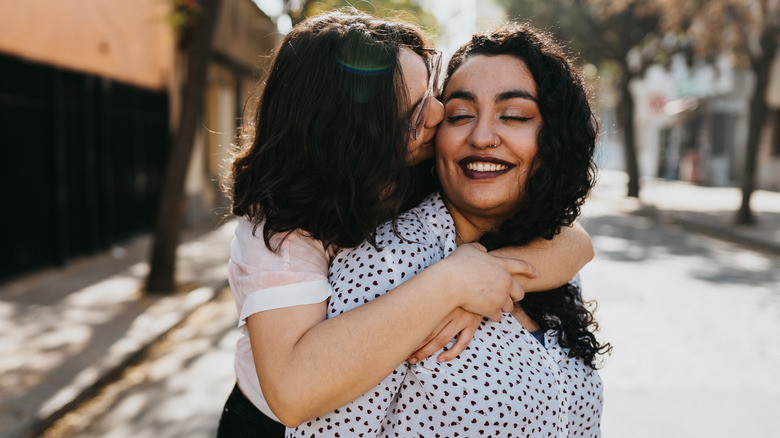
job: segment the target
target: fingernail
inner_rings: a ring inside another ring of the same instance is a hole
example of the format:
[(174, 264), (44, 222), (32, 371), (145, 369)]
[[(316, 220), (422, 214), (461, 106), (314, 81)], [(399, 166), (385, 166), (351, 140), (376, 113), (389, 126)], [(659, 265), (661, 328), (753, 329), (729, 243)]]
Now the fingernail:
[(409, 361), (409, 363), (413, 365), (417, 363), (418, 361), (418, 359), (416, 358), (410, 358)]

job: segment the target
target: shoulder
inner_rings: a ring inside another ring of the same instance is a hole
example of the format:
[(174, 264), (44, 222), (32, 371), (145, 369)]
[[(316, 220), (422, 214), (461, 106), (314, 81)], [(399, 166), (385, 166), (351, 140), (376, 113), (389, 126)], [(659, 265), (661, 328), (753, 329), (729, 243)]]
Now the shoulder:
[(291, 233), (283, 242), (280, 235), (273, 244), (279, 245), (278, 251), (273, 251), (266, 246), (262, 236), (262, 227), (253, 232), (253, 225), (245, 219), (240, 219), (235, 231), (235, 237), (231, 245), (230, 258), (228, 265), (228, 278), (240, 315), (240, 325), (244, 324), (245, 320), (249, 315), (266, 310), (322, 302), (332, 294), (327, 278), (329, 259), (321, 243), (301, 233)]
[(269, 269), (280, 270), (295, 270), (298, 264), (308, 265), (312, 268), (318, 267), (327, 270), (327, 266), (330, 261), (329, 256), (322, 243), (301, 232), (292, 232), (287, 235), (275, 235), (271, 240), (272, 247), (276, 248), (276, 252), (267, 247), (264, 241), (262, 223), (255, 230), (253, 225), (244, 218), (240, 218), (235, 231), (235, 236), (231, 248), (231, 260), (237, 262), (260, 268), (264, 267)]
[(452, 220), (439, 193), (435, 193), (430, 195), (414, 208), (401, 215), (397, 220), (385, 223), (377, 229), (378, 246), (380, 234), (385, 237), (388, 243), (394, 242), (393, 235), (396, 240), (402, 239), (415, 241), (416, 237), (423, 235), (429, 240), (439, 241), (453, 230)]
[(442, 223), (445, 216), (447, 216), (446, 209), (438, 194), (433, 194), (424, 200), (416, 207), (404, 213), (393, 221), (385, 222), (377, 228), (376, 237), (376, 247), (365, 241), (356, 247), (340, 252), (333, 261), (333, 265), (337, 265), (347, 260), (353, 260), (364, 257), (368, 258), (379, 255), (419, 256), (421, 252), (427, 253), (432, 252), (439, 253), (445, 250), (440, 238), (445, 233), (446, 224)]

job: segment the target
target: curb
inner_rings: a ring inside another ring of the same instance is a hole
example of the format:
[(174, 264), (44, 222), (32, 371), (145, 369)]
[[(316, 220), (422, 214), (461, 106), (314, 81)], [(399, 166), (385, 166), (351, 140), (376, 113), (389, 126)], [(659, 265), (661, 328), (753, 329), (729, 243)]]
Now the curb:
[(703, 234), (708, 236), (740, 245), (751, 249), (780, 255), (780, 244), (772, 240), (757, 238), (745, 233), (741, 233), (734, 228), (740, 227), (735, 224), (731, 225), (715, 223), (708, 223), (705, 221), (687, 218), (682, 215), (678, 215), (647, 204), (642, 204), (639, 208), (629, 213), (638, 216), (645, 217), (658, 222), (662, 223), (675, 225), (692, 232)]

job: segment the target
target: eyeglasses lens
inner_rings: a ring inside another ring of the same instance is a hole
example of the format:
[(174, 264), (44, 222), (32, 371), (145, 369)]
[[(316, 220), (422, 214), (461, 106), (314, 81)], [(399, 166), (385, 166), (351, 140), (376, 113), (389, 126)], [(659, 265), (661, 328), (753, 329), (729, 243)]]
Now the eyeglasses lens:
[(431, 59), (431, 63), (430, 74), (428, 84), (428, 88), (425, 93), (418, 109), (416, 112), (412, 125), (414, 127), (413, 136), (415, 140), (421, 136), (424, 129), (425, 115), (425, 108), (432, 93), (434, 97), (438, 96), (438, 84), (441, 67), (442, 53), (439, 51), (435, 51)]

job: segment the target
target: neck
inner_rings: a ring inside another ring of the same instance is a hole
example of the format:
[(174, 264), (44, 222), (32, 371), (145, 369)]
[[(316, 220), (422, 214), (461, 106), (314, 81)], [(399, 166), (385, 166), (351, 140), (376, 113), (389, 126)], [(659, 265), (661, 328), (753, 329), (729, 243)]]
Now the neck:
[(474, 242), (478, 241), (484, 233), (492, 230), (502, 222), (494, 218), (488, 218), (465, 214), (457, 209), (450, 201), (445, 198), (444, 202), (454, 222), (457, 237), (456, 242), (458, 244)]

